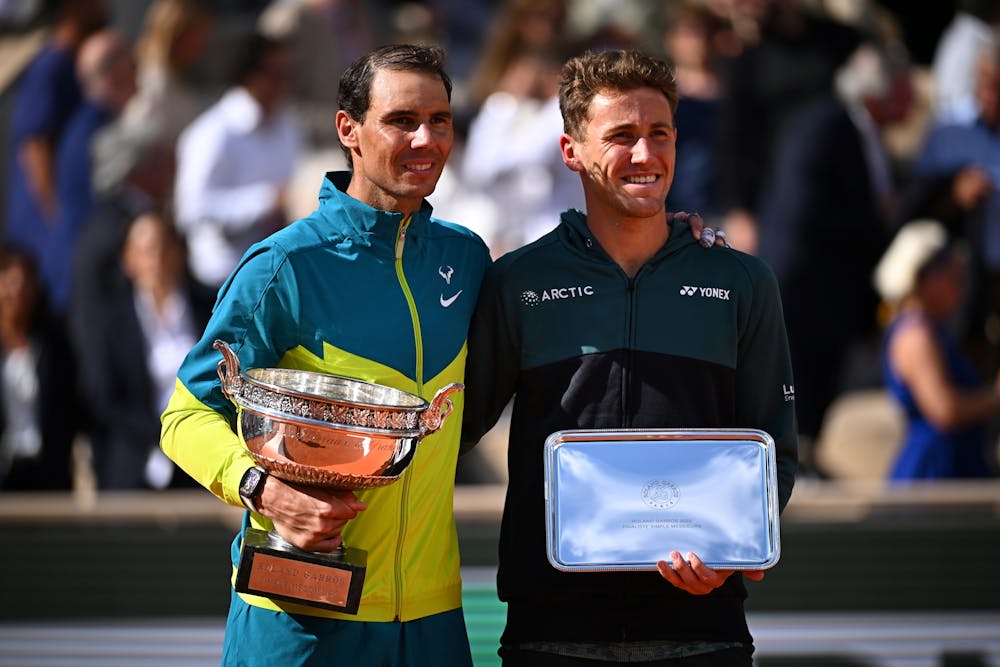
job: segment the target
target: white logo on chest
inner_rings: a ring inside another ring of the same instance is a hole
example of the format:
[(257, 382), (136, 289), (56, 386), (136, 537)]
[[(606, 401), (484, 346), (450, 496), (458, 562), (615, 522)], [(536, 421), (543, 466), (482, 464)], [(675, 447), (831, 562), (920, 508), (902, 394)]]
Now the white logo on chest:
[[(460, 290), (449, 297), (445, 297), (443, 291), (440, 295), (440, 305), (445, 308), (450, 307), (458, 298), (464, 290)], [(438, 270), (439, 275), (445, 280), (446, 284), (450, 285), (454, 272), (454, 268), (450, 266), (440, 266)]]
[(726, 301), (730, 301), (730, 290), (716, 287), (707, 287), (683, 285), (679, 290), (679, 294), (690, 297), (698, 296), (705, 298), (712, 298)]

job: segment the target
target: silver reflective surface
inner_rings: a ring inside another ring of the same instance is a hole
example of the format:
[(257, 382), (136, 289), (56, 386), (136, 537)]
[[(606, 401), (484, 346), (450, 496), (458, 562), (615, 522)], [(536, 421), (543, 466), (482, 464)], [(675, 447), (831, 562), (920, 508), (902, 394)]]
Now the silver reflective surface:
[(357, 489), (388, 485), (396, 480), (413, 458), (420, 435), (357, 429), (340, 426), (335, 428), (321, 422), (291, 419), (286, 416), (269, 416), (240, 407), (238, 420), (239, 434), (251, 456), (261, 466), (283, 480), (330, 489)]
[(247, 376), (274, 390), (295, 393), (317, 398), (348, 402), (353, 404), (380, 407), (425, 408), (428, 402), (418, 396), (390, 387), (334, 375), (283, 368), (253, 368), (246, 371)]
[(712, 568), (761, 569), (772, 566), (780, 557), (774, 443), (768, 434), (752, 429), (685, 430), (562, 431), (550, 435), (545, 446), (546, 515), (548, 557), (553, 566), (562, 570), (651, 570), (673, 550), (695, 553)]

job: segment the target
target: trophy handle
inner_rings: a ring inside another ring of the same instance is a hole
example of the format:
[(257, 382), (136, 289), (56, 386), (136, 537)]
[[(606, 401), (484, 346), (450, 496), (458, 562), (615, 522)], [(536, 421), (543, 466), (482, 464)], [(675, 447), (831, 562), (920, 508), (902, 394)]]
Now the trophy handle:
[(447, 396), (454, 392), (464, 390), (464, 384), (457, 382), (446, 385), (439, 390), (431, 401), (429, 406), (420, 417), (419, 423), (421, 438), (440, 429), (445, 419), (453, 409), (453, 403)]
[(231, 399), (233, 395), (237, 393), (241, 384), (240, 367), (238, 358), (231, 348), (229, 344), (224, 341), (218, 339), (213, 342), (213, 347), (222, 353), (223, 359), (218, 362), (217, 367), (217, 372), (221, 382), (221, 387), (224, 394)]

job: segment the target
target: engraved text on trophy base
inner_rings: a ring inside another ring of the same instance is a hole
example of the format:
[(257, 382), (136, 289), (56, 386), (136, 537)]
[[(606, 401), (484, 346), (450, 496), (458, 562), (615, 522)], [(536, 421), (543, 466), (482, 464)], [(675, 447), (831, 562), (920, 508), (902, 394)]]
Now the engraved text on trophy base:
[(279, 558), (258, 552), (254, 557), (249, 579), (250, 589), (266, 594), (288, 598), (297, 598), (330, 605), (342, 606), (346, 604), (352, 576), (352, 572), (326, 566)]

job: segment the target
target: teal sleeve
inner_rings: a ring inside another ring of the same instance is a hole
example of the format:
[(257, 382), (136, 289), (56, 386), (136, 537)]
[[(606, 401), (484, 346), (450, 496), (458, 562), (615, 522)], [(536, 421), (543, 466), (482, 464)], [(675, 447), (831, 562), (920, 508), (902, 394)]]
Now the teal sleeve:
[(170, 458), (195, 479), (229, 504), (239, 506), (238, 485), (243, 473), (253, 464), (233, 427), (235, 408), (222, 392), (217, 369), (223, 355), (212, 346), (217, 338), (229, 343), (239, 358), (241, 369), (274, 366), (292, 343), (297, 311), (294, 278), (286, 269), (282, 253), (262, 252), (247, 257), (222, 288), (211, 318), (201, 338), (188, 354), (179, 371), (175, 391), (162, 417), (161, 446)]
[(224, 414), (232, 416), (233, 406), (222, 394), (216, 367), (222, 356), (213, 346), (215, 340), (221, 340), (229, 344), (237, 355), (242, 369), (276, 366), (286, 351), (299, 344), (298, 328), (299, 316), (299, 290), (294, 272), (289, 269), (284, 253), (274, 247), (249, 253), (222, 287), (211, 318), (201, 338), (191, 351), (180, 369), (179, 378), (195, 397)]

